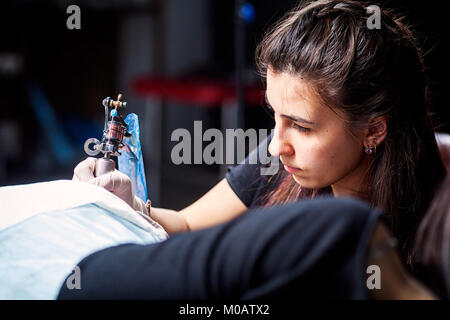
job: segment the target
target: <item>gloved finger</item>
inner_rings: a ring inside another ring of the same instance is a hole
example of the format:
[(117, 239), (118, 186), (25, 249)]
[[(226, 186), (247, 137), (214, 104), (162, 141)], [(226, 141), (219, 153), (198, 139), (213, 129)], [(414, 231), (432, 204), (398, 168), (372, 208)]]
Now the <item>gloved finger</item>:
[(111, 172), (92, 179), (88, 181), (88, 182), (101, 187), (112, 193), (123, 200), (129, 205), (133, 207), (133, 203), (134, 195), (132, 190), (131, 181), (129, 177), (125, 174), (117, 170)]
[(92, 179), (87, 182), (100, 186), (111, 192), (116, 193), (116, 194), (131, 191), (131, 181), (129, 177), (125, 174), (118, 170), (113, 171), (108, 173)]
[(94, 178), (94, 173), (97, 159), (92, 157), (88, 157), (77, 165), (74, 170), (74, 174), (72, 180), (77, 181), (81, 181), (86, 182), (93, 178)]
[(114, 190), (114, 184), (113, 175), (114, 171), (107, 173), (97, 177), (91, 178), (88, 182), (95, 185), (102, 187), (111, 192)]

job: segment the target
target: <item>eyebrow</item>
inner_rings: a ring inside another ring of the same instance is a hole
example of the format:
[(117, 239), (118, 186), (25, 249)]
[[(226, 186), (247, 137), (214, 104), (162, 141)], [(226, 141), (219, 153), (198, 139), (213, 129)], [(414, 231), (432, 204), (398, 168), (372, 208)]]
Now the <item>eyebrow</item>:
[[(286, 118), (296, 122), (303, 123), (311, 125), (313, 125), (316, 123), (307, 120), (300, 117), (291, 115), (281, 114), (280, 117)], [(267, 92), (265, 92), (265, 100), (268, 107), (273, 111), (274, 111), (267, 97)]]

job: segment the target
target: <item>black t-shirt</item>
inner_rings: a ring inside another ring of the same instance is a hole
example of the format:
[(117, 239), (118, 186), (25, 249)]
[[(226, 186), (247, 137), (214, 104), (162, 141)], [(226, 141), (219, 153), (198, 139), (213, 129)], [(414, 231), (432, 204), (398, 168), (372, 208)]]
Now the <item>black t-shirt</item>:
[[(281, 169), (281, 163), (278, 158), (271, 158), (270, 162), (266, 164), (262, 163), (262, 154), (268, 155), (268, 147), (273, 135), (269, 135), (266, 139), (259, 144), (257, 148), (250, 152), (246, 159), (238, 165), (233, 166), (229, 166), (225, 177), (231, 188), (245, 205), (248, 209), (262, 205), (262, 197), (266, 195), (276, 187), (278, 182), (274, 178), (275, 174), (267, 174), (270, 173), (275, 173)], [(275, 170), (268, 170), (271, 165)]]

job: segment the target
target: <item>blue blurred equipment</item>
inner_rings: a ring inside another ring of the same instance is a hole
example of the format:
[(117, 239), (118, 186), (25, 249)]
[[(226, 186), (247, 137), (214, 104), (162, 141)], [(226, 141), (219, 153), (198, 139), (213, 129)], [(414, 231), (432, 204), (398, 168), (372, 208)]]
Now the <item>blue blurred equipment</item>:
[(28, 88), (28, 96), (29, 98), (38, 123), (39, 123), (49, 142), (52, 151), (59, 165), (65, 165), (69, 163), (73, 157), (74, 152), (68, 138), (61, 125), (52, 106), (41, 87), (36, 83), (31, 83)]
[(251, 3), (247, 2), (245, 3), (243, 3), (240, 8), (239, 13), (240, 18), (247, 24), (252, 24), (255, 20), (255, 11), (254, 7)]

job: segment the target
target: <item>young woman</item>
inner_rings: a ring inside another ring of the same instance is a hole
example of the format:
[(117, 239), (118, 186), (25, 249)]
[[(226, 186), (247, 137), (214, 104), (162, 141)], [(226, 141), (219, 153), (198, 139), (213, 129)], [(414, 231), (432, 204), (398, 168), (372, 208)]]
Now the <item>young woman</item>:
[[(231, 169), (222, 181), (198, 201), (180, 212), (157, 208), (152, 208), (149, 215), (171, 233), (197, 229), (232, 220), (212, 228), (178, 234), (167, 239), (158, 225), (150, 224), (130, 208), (147, 213), (145, 205), (133, 195), (130, 180), (118, 171), (94, 178), (95, 159), (89, 158), (75, 168), (74, 179), (102, 186), (128, 203), (93, 185), (68, 181), (0, 188), (0, 198), (7, 207), (0, 214), (0, 297), (4, 299), (100, 298), (207, 299), (228, 298), (369, 298), (433, 298), (437, 297), (407, 273), (393, 249), (395, 243), (379, 220), (382, 212), (400, 246), (404, 261), (413, 257), (413, 235), (444, 172), (426, 108), (426, 92), (421, 57), (409, 30), (388, 12), (382, 11), (380, 30), (366, 29), (365, 4), (349, 1), (315, 1), (294, 10), (268, 33), (258, 51), (258, 62), (267, 79), (267, 99), (275, 113), (275, 130), (268, 150), (280, 158), (286, 169), (271, 177), (260, 176), (259, 165), (242, 164)], [(447, 201), (432, 208), (419, 231), (417, 257), (431, 284), (442, 282), (431, 277), (436, 269), (445, 281), (447, 295), (449, 286), (448, 187), (438, 198)], [(381, 289), (369, 290), (366, 266), (377, 266), (382, 270)], [(339, 199), (322, 198), (302, 201), (295, 200), (331, 193)], [(78, 266), (79, 273), (71, 274), (73, 266)], [(355, 196), (364, 202), (340, 196)], [(271, 207), (246, 209), (263, 205)]]
[[(275, 126), (268, 150), (274, 156), (279, 156), (284, 169), (270, 177), (260, 176), (258, 165), (242, 164), (231, 169), (225, 178), (201, 198), (180, 212), (159, 208), (152, 208), (149, 215), (171, 234), (182, 231), (195, 230), (222, 223), (238, 216), (255, 206), (271, 206), (324, 194), (356, 197), (383, 211), (383, 217), (394, 236), (398, 239), (403, 262), (411, 266), (414, 260), (413, 240), (418, 226), (435, 192), (446, 172), (440, 156), (427, 106), (429, 91), (424, 70), (423, 56), (411, 29), (390, 11), (380, 8), (380, 29), (368, 29), (368, 4), (356, 1), (319, 1), (306, 1), (290, 12), (267, 33), (258, 48), (256, 57), (259, 69), (267, 81), (266, 100), (274, 114)], [(104, 187), (126, 201), (136, 210), (147, 212), (143, 203), (132, 194), (129, 180), (118, 171), (94, 179), (92, 174), (96, 159), (89, 158), (75, 168), (74, 179), (93, 183)]]

